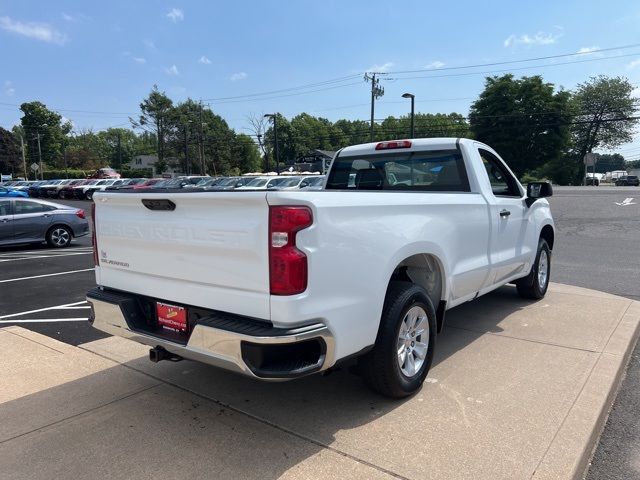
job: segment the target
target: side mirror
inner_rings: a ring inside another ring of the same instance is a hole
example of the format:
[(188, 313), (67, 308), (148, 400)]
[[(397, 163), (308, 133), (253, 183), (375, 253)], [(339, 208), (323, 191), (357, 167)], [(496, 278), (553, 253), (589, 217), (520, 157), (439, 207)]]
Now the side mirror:
[(309, 184), (309, 183), (305, 181), (304, 181), (300, 183), (299, 188), (304, 188), (310, 185)]
[(542, 198), (549, 197), (553, 195), (553, 191), (551, 183), (547, 182), (532, 182), (527, 185), (527, 194), (526, 203), (529, 208), (536, 200)]

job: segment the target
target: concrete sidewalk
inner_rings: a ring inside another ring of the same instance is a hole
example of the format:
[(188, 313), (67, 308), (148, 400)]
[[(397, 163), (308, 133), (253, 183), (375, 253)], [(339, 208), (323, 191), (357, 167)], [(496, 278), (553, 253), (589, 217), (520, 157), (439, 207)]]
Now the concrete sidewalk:
[(575, 287), (553, 284), (546, 298), (538, 303), (520, 300), (510, 286), (449, 312), (444, 334), (438, 337), (435, 364), (421, 392), (406, 401), (389, 401), (368, 391), (359, 378), (345, 371), (279, 384), (261, 383), (191, 362), (152, 364), (146, 359), (148, 348), (113, 336), (76, 348), (14, 326), (0, 331), (0, 469), (3, 479), (95, 478), (271, 478), (554, 479), (581, 478), (599, 433), (640, 326), (640, 302)]

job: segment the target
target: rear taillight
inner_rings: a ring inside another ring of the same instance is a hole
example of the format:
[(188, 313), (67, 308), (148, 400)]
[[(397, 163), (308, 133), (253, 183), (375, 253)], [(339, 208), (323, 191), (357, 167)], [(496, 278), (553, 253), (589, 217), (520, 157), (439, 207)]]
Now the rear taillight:
[(296, 247), (296, 236), (297, 232), (312, 225), (313, 221), (312, 211), (307, 207), (299, 206), (271, 206), (269, 213), (270, 291), (272, 295), (292, 295), (302, 293), (307, 287), (307, 256)]
[(99, 262), (97, 242), (96, 229), (96, 219), (95, 221), (96, 213), (96, 207), (95, 203), (91, 203), (91, 217), (92, 237), (93, 255), (94, 265), (99, 267)]
[(75, 215), (81, 219), (85, 219), (85, 214), (84, 210), (80, 209), (75, 212)]

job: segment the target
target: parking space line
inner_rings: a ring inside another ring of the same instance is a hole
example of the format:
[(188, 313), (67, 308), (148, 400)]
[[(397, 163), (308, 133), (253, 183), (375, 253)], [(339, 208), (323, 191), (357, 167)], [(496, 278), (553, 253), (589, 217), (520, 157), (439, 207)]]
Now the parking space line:
[(38, 255), (45, 254), (62, 254), (70, 252), (92, 251), (92, 247), (73, 247), (71, 248), (67, 248), (63, 250), (57, 249), (42, 249), (36, 250), (14, 251), (6, 251), (0, 253), (0, 257), (11, 256), (21, 256), (34, 254)]
[(29, 319), (7, 320), (0, 320), (0, 324), (5, 324), (28, 323), (52, 323), (67, 322), (71, 322), (88, 321), (87, 316), (82, 318), (72, 318), (50, 319)]
[(57, 255), (45, 255), (29, 256), (25, 256), (21, 258), (10, 258), (4, 259), (0, 258), (0, 263), (26, 260), (42, 258), (56, 258), (69, 256), (86, 255), (92, 254), (91, 250), (86, 252), (70, 253), (61, 254)]
[(34, 279), (48, 277), (71, 274), (76, 273), (85, 272), (94, 270), (94, 268), (89, 268), (87, 269), (83, 269), (63, 272), (47, 274), (33, 276), (17, 278), (12, 279), (0, 280), (0, 284), (3, 283), (9, 283), (18, 281)]
[[(76, 303), (65, 304), (49, 307), (33, 310), (22, 312), (6, 315), (0, 316), (0, 320), (10, 318), (17, 317), (29, 314), (34, 313), (42, 312), (50, 310), (59, 310), (66, 309), (66, 307), (73, 307), (88, 303), (86, 301), (74, 302)], [(6, 321), (2, 323), (7, 323)]]

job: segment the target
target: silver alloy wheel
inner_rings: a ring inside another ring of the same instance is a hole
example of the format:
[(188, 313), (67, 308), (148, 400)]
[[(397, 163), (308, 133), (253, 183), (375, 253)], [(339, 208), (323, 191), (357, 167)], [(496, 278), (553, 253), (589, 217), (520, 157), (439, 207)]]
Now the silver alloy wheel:
[(549, 266), (548, 255), (545, 249), (541, 250), (540, 255), (538, 262), (538, 283), (540, 288), (544, 289), (548, 280), (548, 274)]
[(401, 371), (405, 376), (410, 378), (415, 376), (421, 369), (425, 361), (427, 355), (429, 342), (429, 320), (426, 312), (421, 306), (414, 306), (408, 310), (404, 317), (400, 326), (397, 342), (397, 360)]
[(62, 228), (57, 228), (51, 232), (51, 239), (52, 243), (58, 247), (64, 246), (68, 244), (70, 240), (70, 234), (66, 229)]

